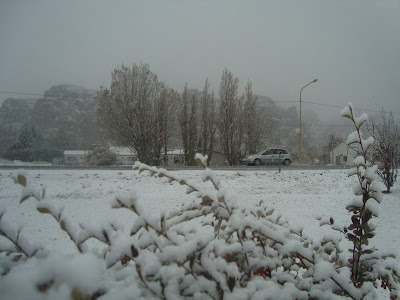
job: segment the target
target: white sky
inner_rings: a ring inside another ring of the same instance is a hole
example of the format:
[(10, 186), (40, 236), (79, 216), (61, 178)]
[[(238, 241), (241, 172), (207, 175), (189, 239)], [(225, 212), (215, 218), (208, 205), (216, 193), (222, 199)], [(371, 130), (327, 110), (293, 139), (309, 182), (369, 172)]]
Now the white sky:
[[(55, 84), (65, 83), (81, 85), (93, 89), (109, 85), (111, 71), (120, 64), (149, 63), (152, 71), (174, 88), (181, 91), (186, 81), (190, 87), (201, 89), (204, 81), (208, 77), (217, 93), (222, 70), (226, 67), (239, 77), (242, 89), (248, 79), (252, 80), (255, 93), (269, 96), (278, 101), (298, 101), (300, 88), (315, 78), (319, 81), (303, 90), (303, 100), (335, 105), (344, 105), (351, 101), (358, 108), (376, 109), (380, 107), (400, 113), (400, 0), (369, 1), (365, 0), (241, 1), (230, 0), (114, 1), (91, 0), (83, 1), (72, 1), (40, 0), (34, 1), (0, 0), (0, 90), (34, 93), (42, 93)], [(312, 106), (314, 110), (323, 109), (337, 114), (341, 109)], [(12, 95), (0, 94), (0, 101)]]

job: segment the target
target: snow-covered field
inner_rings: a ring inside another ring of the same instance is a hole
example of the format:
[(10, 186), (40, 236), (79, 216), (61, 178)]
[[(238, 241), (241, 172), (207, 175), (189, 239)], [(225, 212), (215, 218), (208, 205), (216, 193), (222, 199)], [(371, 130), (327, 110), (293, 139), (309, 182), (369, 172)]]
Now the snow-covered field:
[[(332, 217), (335, 221), (344, 225), (350, 225), (350, 215), (344, 207), (354, 198), (352, 188), (355, 181), (354, 177), (347, 177), (345, 170), (314, 170), (310, 171), (292, 170), (283, 170), (281, 174), (274, 171), (216, 171), (231, 200), (244, 207), (262, 201), (295, 227), (304, 227), (304, 232), (310, 236), (320, 237), (330, 229), (326, 227), (320, 228), (316, 217)], [(194, 195), (185, 195), (185, 188), (176, 183), (170, 184), (165, 179), (151, 177), (145, 173), (139, 174), (135, 171), (85, 170), (28, 170), (28, 181), (37, 187), (46, 186), (46, 198), (51, 199), (59, 206), (65, 206), (64, 213), (78, 223), (100, 226), (116, 220), (125, 226), (130, 227), (134, 220), (134, 216), (126, 210), (112, 210), (109, 205), (116, 195), (132, 191), (137, 191), (140, 201), (149, 213), (157, 215), (161, 212), (177, 208)], [(36, 200), (31, 198), (20, 205), (21, 187), (15, 184), (11, 176), (13, 170), (0, 170), (0, 211), (7, 209), (2, 221), (13, 223), (19, 226), (24, 226), (21, 235), (33, 240), (38, 240), (49, 249), (63, 253), (76, 252), (75, 247), (50, 216), (36, 211)], [(384, 200), (379, 206), (379, 217), (372, 220), (377, 227), (376, 235), (372, 241), (378, 249), (392, 252), (400, 256), (400, 184), (397, 182), (390, 195), (384, 195)], [(199, 184), (210, 184), (201, 182), (201, 171), (174, 171), (174, 173)]]

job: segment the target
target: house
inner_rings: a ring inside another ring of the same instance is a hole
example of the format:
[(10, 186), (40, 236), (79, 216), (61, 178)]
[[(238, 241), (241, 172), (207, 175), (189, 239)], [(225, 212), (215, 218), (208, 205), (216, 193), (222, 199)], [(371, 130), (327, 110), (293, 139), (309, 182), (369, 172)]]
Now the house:
[(354, 161), (357, 156), (361, 155), (361, 149), (360, 149), (354, 145), (355, 146), (351, 145), (350, 146), (343, 142), (342, 142), (332, 150), (330, 154), (331, 162), (332, 165), (341, 166), (353, 166)]
[(184, 157), (184, 153), (183, 149), (176, 149), (172, 150), (168, 150), (167, 152), (166, 161), (166, 166), (170, 166), (179, 165), (179, 166), (184, 165), (184, 161), (185, 161)]
[(81, 165), (85, 164), (85, 157), (89, 152), (90, 154), (91, 150), (65, 150), (64, 153), (64, 163), (67, 165)]
[(111, 151), (116, 154), (117, 159), (116, 162), (117, 165), (133, 165), (138, 159), (137, 160), (137, 155), (128, 148), (126, 147), (110, 147), (110, 151)]
[[(110, 147), (109, 150), (116, 154), (116, 165), (133, 165), (137, 160), (137, 156), (129, 148), (123, 147)], [(85, 158), (88, 154), (92, 152), (92, 150), (64, 150), (64, 158), (63, 163), (66, 165), (86, 165)]]

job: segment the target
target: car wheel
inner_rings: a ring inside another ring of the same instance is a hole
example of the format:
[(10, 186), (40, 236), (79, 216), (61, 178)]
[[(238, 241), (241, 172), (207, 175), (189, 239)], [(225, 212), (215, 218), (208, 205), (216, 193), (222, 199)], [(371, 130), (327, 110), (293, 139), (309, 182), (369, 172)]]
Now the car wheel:
[(285, 161), (284, 159), (284, 164), (285, 166), (289, 166), (291, 163), (292, 162), (288, 159), (286, 159)]
[(261, 161), (259, 159), (255, 159), (254, 161), (254, 165), (256, 166), (260, 166), (261, 165)]

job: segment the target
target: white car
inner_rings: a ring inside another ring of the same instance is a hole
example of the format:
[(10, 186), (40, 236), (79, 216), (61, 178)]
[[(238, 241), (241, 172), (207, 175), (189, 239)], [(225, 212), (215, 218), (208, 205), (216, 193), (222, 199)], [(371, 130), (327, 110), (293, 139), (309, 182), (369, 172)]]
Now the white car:
[(278, 148), (269, 148), (271, 149), (264, 150), (256, 154), (247, 155), (242, 159), (242, 163), (249, 165), (253, 165), (258, 166), (262, 164), (279, 164), (279, 159), (281, 163), (282, 164), (286, 166), (290, 165), (292, 161), (292, 157), (286, 149)]

